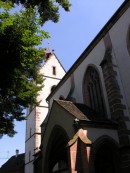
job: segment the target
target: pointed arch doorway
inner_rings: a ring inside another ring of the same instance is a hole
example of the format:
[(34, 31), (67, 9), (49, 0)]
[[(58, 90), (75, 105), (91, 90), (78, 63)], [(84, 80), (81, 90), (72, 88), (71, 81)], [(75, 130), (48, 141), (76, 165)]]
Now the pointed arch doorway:
[(67, 173), (69, 172), (68, 155), (67, 147), (66, 146), (69, 140), (67, 134), (64, 129), (59, 126), (55, 126), (53, 130), (49, 139), (48, 145), (46, 149), (46, 154), (45, 165), (44, 172), (47, 173)]
[(116, 143), (114, 142), (116, 141), (110, 140), (112, 139), (108, 137), (106, 138), (102, 139), (96, 142), (95, 146), (92, 148), (91, 163), (91, 173), (118, 173), (120, 172), (119, 165), (120, 165), (119, 156), (118, 147)]

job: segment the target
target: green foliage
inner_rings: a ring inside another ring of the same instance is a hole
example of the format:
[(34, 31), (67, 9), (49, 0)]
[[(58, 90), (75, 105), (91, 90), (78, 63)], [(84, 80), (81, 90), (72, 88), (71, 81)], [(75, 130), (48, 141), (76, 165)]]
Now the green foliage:
[[(63, 7), (65, 11), (69, 11), (70, 4), (68, 0), (7, 0), (0, 0), (0, 56), (1, 60), (0, 67), (0, 136), (6, 134), (12, 136), (16, 133), (14, 130), (14, 118), (18, 121), (25, 119), (25, 118), (22, 112), (24, 108), (30, 105), (38, 105), (36, 98), (40, 89), (41, 91), (43, 81), (42, 77), (38, 72), (41, 60), (43, 60), (44, 56), (44, 50), (39, 48), (38, 48), (44, 38), (49, 38), (48, 33), (40, 29), (40, 25), (43, 25), (46, 21), (51, 20), (54, 22), (58, 22), (59, 18), (59, 6)], [(12, 9), (21, 3), (23, 9), (19, 13), (15, 13)], [(14, 12), (11, 15), (10, 10)]]
[(5, 2), (12, 2), (14, 4), (20, 4), (24, 5), (24, 7), (28, 8), (33, 7), (31, 8), (37, 7), (39, 13), (41, 17), (41, 24), (45, 23), (46, 21), (51, 20), (54, 22), (58, 22), (60, 14), (59, 13), (59, 6), (64, 7), (62, 8), (66, 11), (69, 11), (69, 9), (71, 5), (69, 2), (69, 0), (2, 0), (3, 2), (7, 1)]
[(12, 3), (3, 3), (0, 1), (1, 8), (0, 19), (0, 56), (1, 60), (0, 67), (0, 135), (7, 134), (12, 137), (16, 133), (14, 130), (14, 118), (18, 121), (25, 119), (25, 117), (22, 112), (24, 108), (30, 105), (37, 105), (38, 103), (36, 99), (39, 90), (41, 90), (43, 81), (42, 76), (37, 72), (40, 66), (40, 62), (44, 59), (44, 49), (37, 48), (41, 43), (44, 38), (49, 38), (48, 33), (40, 29), (40, 24), (41, 22), (38, 16), (36, 8), (29, 8), (18, 13), (11, 14), (9, 10), (11, 9)]

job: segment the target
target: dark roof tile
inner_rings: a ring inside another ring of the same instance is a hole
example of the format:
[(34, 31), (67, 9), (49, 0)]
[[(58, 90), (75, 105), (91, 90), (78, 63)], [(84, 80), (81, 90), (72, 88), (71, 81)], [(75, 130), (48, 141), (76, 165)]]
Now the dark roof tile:
[(75, 104), (70, 101), (59, 100), (55, 100), (56, 104), (57, 103), (62, 107), (68, 112), (80, 120), (88, 120), (88, 121), (90, 120), (86, 117), (88, 116), (85, 116), (83, 112), (77, 107), (76, 106)]
[(12, 156), (5, 164), (4, 163), (0, 169), (0, 173), (1, 173), (15, 172), (17, 169), (17, 171), (23, 169), (24, 171), (24, 164), (25, 154), (23, 153), (24, 154), (20, 154), (16, 157), (17, 156)]

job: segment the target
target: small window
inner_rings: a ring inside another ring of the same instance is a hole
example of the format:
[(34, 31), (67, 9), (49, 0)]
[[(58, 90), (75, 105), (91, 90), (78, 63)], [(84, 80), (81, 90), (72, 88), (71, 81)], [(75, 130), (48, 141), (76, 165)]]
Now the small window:
[(31, 133), (32, 129), (30, 127), (30, 136), (31, 138)]
[(29, 151), (29, 162), (31, 159), (31, 151)]
[(64, 96), (61, 95), (59, 98), (59, 100), (65, 100)]
[(56, 85), (53, 85), (51, 88), (51, 92), (55, 89)]
[(53, 65), (52, 70), (53, 75), (56, 75), (56, 67), (54, 66)]

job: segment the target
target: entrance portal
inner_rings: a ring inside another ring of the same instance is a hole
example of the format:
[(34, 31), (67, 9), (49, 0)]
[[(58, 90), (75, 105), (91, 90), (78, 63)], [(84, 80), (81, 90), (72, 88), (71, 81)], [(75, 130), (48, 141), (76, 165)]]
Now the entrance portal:
[(55, 126), (51, 134), (49, 141), (48, 146), (46, 150), (46, 155), (45, 168), (44, 172), (47, 173), (68, 173), (68, 157), (67, 148), (66, 146), (69, 140), (67, 135), (65, 131), (61, 127), (57, 126)]
[(103, 142), (98, 148), (96, 152), (94, 161), (95, 173), (119, 173), (118, 169), (119, 165), (119, 161), (118, 150), (117, 146), (113, 143), (114, 142), (108, 141), (107, 140)]

